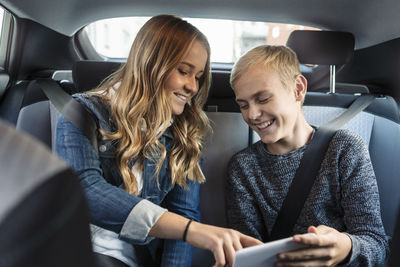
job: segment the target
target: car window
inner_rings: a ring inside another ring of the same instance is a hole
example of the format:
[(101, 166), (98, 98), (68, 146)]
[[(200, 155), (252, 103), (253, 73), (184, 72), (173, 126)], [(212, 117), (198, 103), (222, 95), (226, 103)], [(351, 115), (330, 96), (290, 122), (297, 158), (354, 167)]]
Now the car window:
[[(197, 19), (187, 18), (188, 21), (194, 25), (207, 36), (210, 43), (212, 53), (211, 58), (212, 62), (230, 63), (235, 62), (243, 53), (256, 46), (261, 44), (284, 45), (290, 33), (295, 30), (312, 29), (317, 29), (299, 25), (275, 23), (244, 21), (221, 20), (211, 19)], [(88, 36), (91, 43), (97, 52), (104, 57), (109, 58), (127, 58), (131, 44), (139, 29), (149, 18), (147, 17), (125, 17), (102, 20), (95, 22), (86, 26), (84, 30)]]
[(8, 42), (9, 38), (9, 35), (11, 27), (11, 18), (12, 18), (11, 14), (7, 11), (1, 6), (0, 7), (0, 66), (3, 70), (5, 68)]
[(2, 31), (1, 27), (3, 24), (4, 10), (0, 5), (0, 36)]
[[(1, 5), (0, 8), (0, 52), (1, 52), (3, 45), (2, 46), (4, 37), (2, 34), (3, 32), (2, 25), (3, 27), (4, 12), (5, 12), (3, 7)], [(1, 60), (0, 65), (2, 67), (4, 67), (4, 63), (3, 60)], [(0, 53), (0, 58), (3, 59), (3, 53)]]

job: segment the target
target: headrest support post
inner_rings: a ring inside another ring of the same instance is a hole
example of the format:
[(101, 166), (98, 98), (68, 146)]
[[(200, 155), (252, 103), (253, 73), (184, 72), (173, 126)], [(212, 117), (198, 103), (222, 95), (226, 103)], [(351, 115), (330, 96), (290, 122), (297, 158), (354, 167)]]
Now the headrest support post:
[(335, 93), (335, 74), (336, 76), (335, 71), (335, 65), (330, 65), (330, 93)]

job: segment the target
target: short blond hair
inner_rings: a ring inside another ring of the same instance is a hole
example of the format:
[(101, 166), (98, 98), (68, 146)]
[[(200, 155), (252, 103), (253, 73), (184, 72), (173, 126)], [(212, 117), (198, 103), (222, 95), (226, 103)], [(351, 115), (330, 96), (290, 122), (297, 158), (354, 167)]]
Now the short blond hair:
[(267, 66), (272, 68), (278, 72), (281, 81), (285, 88), (289, 88), (289, 84), (293, 82), (297, 75), (301, 74), (299, 62), (295, 52), (291, 49), (285, 46), (281, 46), (261, 45), (250, 50), (246, 53), (237, 61), (232, 70), (230, 78), (230, 83), (233, 89), (238, 79), (242, 76), (242, 74), (246, 71), (251, 67), (257, 65)]

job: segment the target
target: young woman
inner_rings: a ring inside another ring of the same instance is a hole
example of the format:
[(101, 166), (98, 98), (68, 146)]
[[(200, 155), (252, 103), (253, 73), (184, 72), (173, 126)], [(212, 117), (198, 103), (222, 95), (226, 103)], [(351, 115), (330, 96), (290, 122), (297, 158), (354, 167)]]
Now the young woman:
[[(86, 94), (79, 94), (74, 97), (88, 108), (98, 122), (101, 136), (97, 153), (86, 137), (62, 116), (59, 120), (57, 130), (57, 152), (75, 170), (86, 193), (91, 217), (93, 246), (99, 261), (108, 261), (110, 256), (130, 266), (161, 264), (165, 266), (190, 266), (193, 246), (211, 250), (214, 254), (217, 267), (232, 262), (235, 251), (243, 247), (260, 243), (260, 241), (232, 230), (206, 225), (199, 223), (199, 184), (205, 180), (199, 165), (204, 133), (209, 129), (209, 122), (202, 109), (207, 97), (210, 81), (210, 49), (206, 37), (188, 22), (172, 15), (160, 15), (152, 18), (142, 27), (134, 41), (126, 64), (104, 81), (100, 87)], [(102, 169), (107, 169), (109, 174), (106, 180)]]

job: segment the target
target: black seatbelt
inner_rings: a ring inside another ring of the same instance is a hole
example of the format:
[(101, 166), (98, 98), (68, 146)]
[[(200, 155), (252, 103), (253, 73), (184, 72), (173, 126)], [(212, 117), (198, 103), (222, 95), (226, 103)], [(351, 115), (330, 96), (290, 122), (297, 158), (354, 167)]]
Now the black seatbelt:
[(97, 130), (98, 126), (92, 116), (82, 104), (81, 104), (70, 95), (64, 91), (56, 81), (47, 79), (39, 79), (35, 81), (39, 87), (40, 87), (47, 97), (56, 108), (64, 117), (78, 128), (90, 141), (94, 147), (98, 152), (97, 137)]
[(372, 95), (362, 95), (352, 102), (348, 109), (336, 118), (318, 128), (315, 133), (311, 141), (308, 145), (303, 155), (302, 159), (290, 186), (286, 197), (279, 212), (276, 220), (271, 232), (270, 241), (292, 236), (293, 228), (298, 218), (315, 180), (330, 142), (335, 133), (339, 129), (360, 112), (370, 105), (374, 101), (375, 97)]
[[(85, 107), (81, 103), (76, 100), (70, 95), (64, 91), (56, 81), (48, 79), (37, 79), (36, 82), (38, 86), (42, 90), (49, 100), (62, 115), (82, 132), (89, 140), (93, 146), (97, 153), (98, 151), (98, 126), (95, 121), (93, 117)], [(109, 171), (101, 161), (101, 163), (101, 167), (103, 171), (103, 175), (107, 182), (116, 185), (110, 177)], [(99, 157), (100, 161), (102, 160), (99, 155)]]

